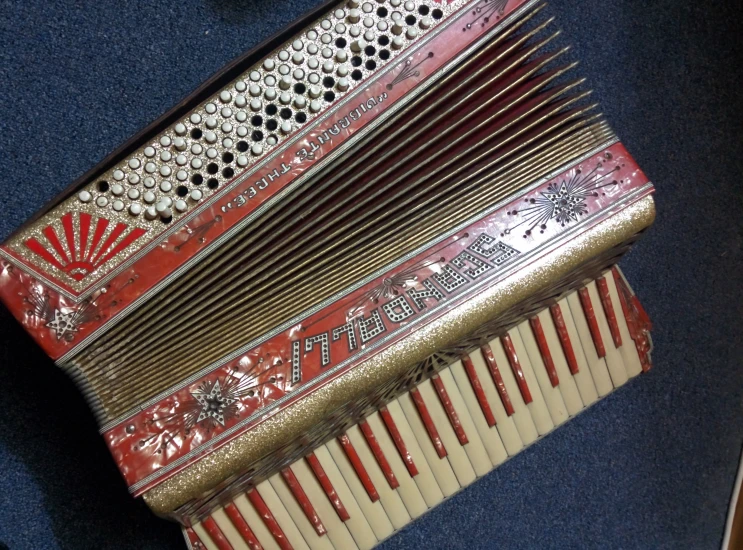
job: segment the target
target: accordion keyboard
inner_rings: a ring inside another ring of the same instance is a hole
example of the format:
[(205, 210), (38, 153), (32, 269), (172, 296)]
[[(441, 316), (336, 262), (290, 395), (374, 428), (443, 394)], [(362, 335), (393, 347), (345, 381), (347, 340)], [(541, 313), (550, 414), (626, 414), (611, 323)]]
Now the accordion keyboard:
[(366, 549), (372, 547), (583, 410), (650, 367), (649, 321), (617, 267), (566, 297), (436, 373), (338, 437), (325, 443), (306, 456), (183, 531), (188, 544), (195, 549)]

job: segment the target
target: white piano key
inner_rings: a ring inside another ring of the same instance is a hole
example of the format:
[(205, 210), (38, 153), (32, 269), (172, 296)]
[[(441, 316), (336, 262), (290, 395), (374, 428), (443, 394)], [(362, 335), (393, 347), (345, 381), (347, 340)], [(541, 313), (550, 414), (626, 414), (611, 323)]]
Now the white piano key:
[[(574, 416), (584, 409), (584, 403), (581, 391), (578, 386), (577, 375), (572, 374), (561, 346), (557, 332), (552, 320), (549, 310), (543, 310), (536, 316), (539, 320), (553, 363), (559, 379), (559, 388), (569, 414)], [(585, 373), (580, 382), (586, 385), (585, 391), (592, 403), (597, 397), (595, 387), (589, 374)]]
[(442, 405), (430, 380), (424, 380), (416, 389), (424, 402), (444, 446), (451, 466), (461, 487), (465, 487), (476, 480), (477, 475), (464, 448), (459, 442)]
[[(474, 350), (469, 356), (472, 362), (489, 405), (497, 422), (496, 427), (499, 433), (504, 446), (509, 456), (512, 456), (522, 450), (524, 446), (515, 423), (513, 417), (508, 415), (501, 400), (485, 361), (482, 356), (480, 350)], [(534, 432), (536, 436), (535, 428)]]
[(337, 439), (329, 440), (325, 445), (337, 467), (347, 484), (363, 515), (369, 524), (376, 538), (380, 541), (388, 537), (394, 532), (394, 528), (379, 500), (373, 502), (366, 491), (340, 443)]
[(280, 547), (264, 522), (260, 515), (249, 500), (245, 494), (242, 494), (234, 499), (233, 503), (237, 508), (241, 515), (252, 531), (264, 550), (280, 550)]
[[(443, 495), (449, 497), (459, 490), (460, 486), (449, 462), (448, 458), (439, 456), (423, 423), (410, 393), (405, 393), (398, 400), (402, 410), (414, 435)], [(474, 477), (474, 470), (472, 474)]]
[(249, 546), (237, 530), (230, 519), (225, 512), (223, 508), (220, 507), (212, 512), (211, 516), (217, 524), (223, 534), (227, 539), (234, 550), (248, 550)]
[(527, 405), (539, 434), (544, 435), (554, 429), (554, 424), (546, 404), (527, 353), (519, 334), (518, 330), (515, 328), (508, 331), (508, 335), (511, 339), (519, 362), (522, 368), (525, 380), (528, 386), (532, 399)]
[[(537, 343), (530, 325), (528, 321), (524, 321), (517, 326), (516, 330), (511, 332), (517, 332), (520, 337), (522, 345), (532, 367), (540, 389), (554, 426), (558, 426), (568, 420), (570, 416), (562, 396), (559, 386), (553, 386), (550, 379)], [(515, 342), (514, 344), (518, 352), (518, 346)]]
[(446, 391), (469, 442), (464, 446), (465, 450), (476, 473), (480, 477), (492, 470), (493, 466), (480, 436), (471, 417), (449, 368), (445, 368), (439, 372), (438, 376), (446, 390)]
[(618, 326), (622, 341), (620, 349), (625, 367), (629, 376), (634, 377), (638, 375), (642, 372), (642, 367), (638, 352), (635, 344), (631, 337), (618, 292), (615, 280), (612, 271), (606, 271), (604, 275), (609, 291)]
[(211, 539), (203, 526), (199, 523), (193, 525), (192, 527), (194, 531), (197, 535), (202, 543), (206, 548), (208, 550), (220, 550), (217, 546)]
[(473, 389), (464, 367), (462, 361), (457, 361), (451, 365), (449, 369), (455, 381), (461, 397), (468, 411), (474, 425), (486, 450), (492, 466), (497, 466), (503, 462), (509, 457), (504, 446), (499, 433), (495, 425), (490, 426), (485, 417)]
[(393, 420), (414, 463), (418, 473), (413, 478), (425, 501), (428, 507), (431, 508), (439, 504), (444, 499), (444, 495), (438, 484), (424, 455), (401, 408), (398, 400), (393, 400), (385, 406)]
[(327, 531), (327, 535), (336, 549), (354, 549), (358, 548), (346, 525), (340, 519), (306, 460), (301, 459), (290, 466), (291, 470), (295, 475)]
[(626, 383), (629, 378), (622, 356), (618, 349), (614, 346), (611, 333), (594, 280), (585, 286), (588, 290), (606, 353), (606, 361), (614, 386), (618, 387)]
[(369, 523), (363, 513), (332, 457), (325, 445), (321, 445), (313, 452), (321, 464), (348, 513), (350, 517), (345, 523), (360, 550), (372, 549), (378, 541)]
[(524, 401), (500, 340), (497, 337), (489, 342), (488, 346), (491, 351), (514, 411), (512, 418), (524, 445), (529, 445), (538, 439), (539, 435), (530, 411)]
[[(569, 332), (574, 328), (578, 339), (573, 339), (572, 333), (570, 340), (580, 342), (581, 355), (585, 359), (597, 390), (600, 398), (611, 392), (614, 387), (604, 358), (599, 358), (588, 327), (577, 292), (573, 292), (560, 302)], [(577, 348), (575, 355), (579, 355)]]
[(400, 485), (397, 490), (411, 518), (415, 519), (425, 512), (428, 508), (419, 490), (417, 485), (409, 473), (401, 457), (378, 412), (366, 417), (366, 421), (373, 431), (387, 459), (392, 470)]
[(272, 476), (268, 480), (301, 534), (305, 541), (312, 550), (334, 550), (332, 543), (327, 535), (320, 536), (307, 518), (305, 514), (288, 485), (279, 472)]
[(298, 529), (295, 523), (270, 483), (266, 480), (257, 485), (255, 489), (260, 495), (271, 512), (279, 526), (283, 532), (287, 540), (294, 550), (309, 549), (309, 547), (303, 536)]
[(391, 488), (372, 452), (360, 428), (356, 425), (350, 428), (346, 433), (349, 438), (374, 485), (380, 500), (379, 500), (395, 530), (399, 530), (410, 522), (411, 518), (397, 490)]

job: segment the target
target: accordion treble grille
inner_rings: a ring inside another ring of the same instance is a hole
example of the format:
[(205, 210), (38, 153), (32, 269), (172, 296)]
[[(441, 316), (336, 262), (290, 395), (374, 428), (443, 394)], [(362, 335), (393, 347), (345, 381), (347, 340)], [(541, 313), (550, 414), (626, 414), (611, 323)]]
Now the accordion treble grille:
[(566, 81), (573, 65), (557, 65), (565, 49), (554, 49), (548, 21), (526, 30), (523, 20), (482, 48), (455, 71), (370, 134), (338, 160), (276, 203), (209, 256), (69, 362), (84, 375), (84, 389), (103, 421), (116, 418), (256, 338), (371, 273), (576, 158), (613, 139), (613, 133), (584, 100), (589, 93), (580, 90), (581, 81)]

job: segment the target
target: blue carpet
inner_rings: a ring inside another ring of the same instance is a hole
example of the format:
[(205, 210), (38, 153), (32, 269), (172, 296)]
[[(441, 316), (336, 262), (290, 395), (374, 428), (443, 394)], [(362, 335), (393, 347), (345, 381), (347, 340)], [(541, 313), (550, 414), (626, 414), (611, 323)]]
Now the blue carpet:
[[(608, 117), (658, 188), (659, 221), (622, 264), (655, 322), (655, 370), (608, 398), (384, 544), (386, 550), (420, 548), (719, 548), (742, 441), (743, 347), (740, 324), (743, 313), (743, 189), (741, 27), (734, 3), (671, 0), (553, 0), (549, 12), (558, 16)], [(183, 0), (179, 2), (2, 0), (0, 60), (0, 237), (5, 237), (38, 208), (125, 139), (166, 110), (216, 70), (314, 5), (312, 0)], [(36, 347), (4, 310), (0, 310), (0, 548), (141, 549), (183, 548), (177, 526), (153, 518), (143, 504), (131, 500), (81, 398), (73, 386)]]

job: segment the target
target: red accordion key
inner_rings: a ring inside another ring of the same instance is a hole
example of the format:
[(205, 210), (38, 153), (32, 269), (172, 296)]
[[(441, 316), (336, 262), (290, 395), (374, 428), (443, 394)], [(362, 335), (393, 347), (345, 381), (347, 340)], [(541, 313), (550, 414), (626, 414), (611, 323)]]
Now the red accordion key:
[(330, 480), (327, 476), (322, 466), (314, 453), (310, 453), (305, 458), (336, 512), (341, 520), (345, 522), (349, 520), (350, 516), (347, 511), (340, 498), (336, 492)]
[(614, 344), (617, 348), (622, 345), (622, 341), (619, 327), (615, 312), (612, 303), (608, 285), (606, 279), (602, 276), (596, 280), (598, 292)]
[(392, 470), (371, 428), (366, 421), (362, 421), (359, 423), (359, 427), (363, 434), (379, 466), (392, 489), (395, 489), (399, 487), (399, 483)]
[(488, 344), (481, 345), (481, 350), (488, 366), (492, 378), (500, 397), (505, 410), (508, 416), (512, 416), (515, 412), (514, 408), (506, 389), (505, 384), (499, 371), (492, 349)]
[(448, 455), (446, 449), (440, 437), (437, 429), (432, 419), (424, 401), (421, 395), (417, 389), (413, 388), (410, 392), (412, 398), (422, 422), (430, 438), (439, 458), (444, 458)]
[(345, 453), (352, 465), (364, 488), (369, 496), (371, 501), (374, 502), (380, 498), (378, 493), (360, 458), (348, 436), (344, 434), (344, 435), (337, 437)]
[(327, 531), (321, 521), (314, 508), (290, 467), (281, 470), (281, 474), (308, 520), (318, 535), (319, 536), (325, 535)]
[(438, 375), (434, 375), (431, 380), (443, 407), (449, 419), (451, 425), (461, 445), (466, 445), (469, 441), (460, 421), (457, 413), (452, 404), (445, 387)]
[(556, 329), (560, 343), (571, 373), (574, 375), (579, 373), (579, 367), (566, 325), (563, 317), (561, 308), (559, 304), (555, 304), (550, 307), (550, 313)]
[(274, 539), (282, 550), (292, 550), (292, 547), (274, 516), (257, 490), (253, 489), (247, 491), (247, 496), (250, 501), (266, 526)]
[(509, 335), (506, 334), (500, 337), (502, 343), (508, 360), (517, 382), (521, 394), (525, 404), (529, 404), (533, 401), (524, 373), (511, 339)]
[(495, 426), (497, 422), (489, 404), (472, 361), (468, 354), (462, 356), (462, 362), (476, 398), (489, 427)]
[(402, 458), (411, 477), (415, 477), (419, 473), (411, 455), (408, 451), (404, 441), (391, 415), (386, 407), (383, 407), (379, 412), (382, 419)]
[(552, 387), (557, 387), (559, 384), (559, 379), (543, 329), (539, 317), (532, 317), (529, 321), (533, 333)]
[(597, 319), (593, 307), (589, 293), (587, 288), (583, 287), (578, 292), (580, 301), (596, 351), (599, 358), (604, 358), (606, 354)]
[(202, 521), (201, 523), (211, 539), (219, 550), (233, 550), (233, 548), (213, 518), (209, 516)]
[(248, 546), (250, 550), (263, 550), (261, 545), (234, 503), (229, 503), (223, 507), (226, 514), (236, 529)]

